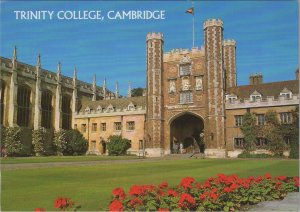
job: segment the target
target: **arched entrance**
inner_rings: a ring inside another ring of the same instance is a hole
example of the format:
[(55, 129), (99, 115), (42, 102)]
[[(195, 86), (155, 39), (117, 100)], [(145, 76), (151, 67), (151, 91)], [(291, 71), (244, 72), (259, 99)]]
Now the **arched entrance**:
[(175, 154), (194, 153), (204, 153), (204, 138), (203, 133), (204, 127), (204, 123), (202, 118), (194, 114), (190, 113), (184, 113), (174, 118), (170, 123), (170, 141), (171, 153)]

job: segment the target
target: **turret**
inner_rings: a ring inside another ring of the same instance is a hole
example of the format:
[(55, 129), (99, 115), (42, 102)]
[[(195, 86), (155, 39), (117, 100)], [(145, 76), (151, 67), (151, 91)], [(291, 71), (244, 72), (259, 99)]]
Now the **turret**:
[(106, 77), (103, 82), (103, 87), (102, 85), (103, 89), (103, 98), (105, 101), (106, 97)]
[[(206, 154), (218, 154), (222, 157), (225, 157), (225, 103), (224, 95), (225, 81), (225, 76), (223, 65), (223, 21), (219, 19), (206, 20), (203, 26), (204, 30), (205, 57), (207, 73), (207, 78), (206, 76), (207, 84), (207, 111), (208, 119), (206, 125), (207, 125), (205, 133), (206, 147)], [(218, 149), (221, 147), (223, 149)]]
[(226, 88), (234, 87), (237, 86), (236, 67), (236, 41), (234, 40), (224, 40), (223, 44), (224, 56), (223, 56), (225, 72), (226, 82)]
[(132, 95), (131, 90), (131, 82), (129, 80), (128, 87), (128, 97), (129, 99)]
[(60, 83), (61, 81), (61, 62), (58, 62), (57, 71), (57, 82)]
[(94, 74), (93, 81), (93, 96), (92, 101), (96, 101), (97, 99), (97, 91), (96, 78), (96, 74)]
[(119, 97), (118, 85), (118, 81), (116, 81), (116, 87), (115, 94), (115, 98), (118, 99)]
[(254, 73), (256, 74), (251, 74), (249, 78), (250, 84), (251, 85), (258, 85), (263, 83), (263, 75), (260, 73)]
[(15, 70), (17, 69), (17, 48), (15, 45), (13, 52), (12, 65), (12, 69)]

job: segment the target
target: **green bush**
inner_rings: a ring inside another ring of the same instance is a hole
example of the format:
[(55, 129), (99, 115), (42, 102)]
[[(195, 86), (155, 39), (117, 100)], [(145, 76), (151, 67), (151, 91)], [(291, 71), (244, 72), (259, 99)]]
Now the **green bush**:
[(109, 155), (119, 156), (120, 155), (125, 155), (127, 150), (131, 147), (131, 144), (129, 140), (125, 138), (121, 138), (123, 137), (116, 135), (114, 135), (109, 137), (109, 141), (107, 145), (107, 147)]
[(238, 158), (283, 158), (283, 156), (274, 155), (274, 156), (272, 155), (263, 153), (259, 154), (255, 154), (247, 152), (244, 152), (240, 154), (239, 153)]
[(4, 144), (5, 138), (5, 127), (2, 125), (0, 125), (0, 130), (1, 130), (0, 134), (1, 132), (0, 136), (2, 137), (0, 137), (1, 143), (0, 141), (1, 147), (2, 148), (3, 147), (5, 143)]
[(32, 133), (32, 139), (33, 149), (36, 156), (42, 156), (46, 155), (46, 147), (45, 130), (42, 128), (37, 129), (39, 130), (33, 130)]
[(15, 156), (19, 155), (22, 151), (23, 150), (23, 146), (21, 142), (21, 128), (19, 127), (7, 127), (5, 130), (4, 140), (4, 145), (8, 156)]
[(62, 156), (64, 151), (66, 150), (67, 146), (67, 131), (62, 129), (58, 131), (55, 131), (54, 136), (53, 143), (55, 151), (57, 155)]
[(71, 129), (73, 130), (68, 130), (66, 134), (67, 143), (66, 148), (64, 152), (64, 155), (84, 155), (88, 149), (88, 142), (78, 130), (75, 130)]

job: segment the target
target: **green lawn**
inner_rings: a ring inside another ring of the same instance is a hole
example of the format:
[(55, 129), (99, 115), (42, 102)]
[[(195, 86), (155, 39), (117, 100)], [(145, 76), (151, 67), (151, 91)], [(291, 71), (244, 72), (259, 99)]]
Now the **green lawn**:
[(110, 199), (112, 189), (116, 187), (123, 187), (127, 189), (134, 184), (157, 184), (163, 181), (167, 180), (171, 185), (175, 185), (180, 182), (181, 178), (188, 176), (193, 176), (198, 180), (203, 181), (209, 177), (214, 176), (218, 173), (232, 174), (235, 173), (242, 177), (246, 177), (252, 175), (256, 176), (269, 172), (273, 175), (278, 175), (297, 176), (299, 171), (298, 166), (299, 164), (297, 160), (273, 160), (269, 159), (261, 160), (248, 160), (200, 159), (184, 159), (180, 160), (165, 160), (146, 162), (137, 161), (136, 163), (122, 164), (100, 164), (91, 166), (71, 167), (12, 170), (2, 170), (2, 194), (1, 200), (2, 210), (27, 211), (32, 211), (37, 207), (43, 207), (48, 210), (54, 210), (53, 203), (57, 196), (71, 197), (76, 202), (82, 204), (82, 211), (106, 209)]
[(31, 163), (40, 163), (59, 162), (74, 162), (91, 161), (95, 161), (114, 160), (135, 159), (139, 158), (136, 156), (120, 156), (116, 157), (112, 156), (52, 156), (50, 157), (22, 157), (8, 158), (4, 158), (6, 159), (1, 158), (1, 163), (4, 164), (12, 164)]

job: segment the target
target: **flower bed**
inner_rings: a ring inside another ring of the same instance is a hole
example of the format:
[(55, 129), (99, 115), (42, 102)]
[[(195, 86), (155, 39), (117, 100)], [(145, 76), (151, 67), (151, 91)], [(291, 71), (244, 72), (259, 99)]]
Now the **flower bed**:
[(113, 198), (109, 206), (109, 211), (146, 211), (150, 210), (157, 211), (176, 211), (180, 210), (187, 211), (234, 211), (240, 209), (242, 205), (253, 204), (257, 204), (258, 202), (271, 200), (282, 199), (286, 196), (287, 192), (299, 191), (299, 176), (294, 178), (283, 176), (273, 177), (268, 173), (263, 176), (255, 177), (251, 176), (247, 178), (239, 178), (236, 174), (228, 176), (220, 173), (216, 178), (211, 177), (203, 183), (198, 182), (192, 177), (183, 178), (180, 184), (174, 188), (170, 188), (166, 181), (157, 186), (151, 185), (133, 185), (127, 194), (122, 188), (117, 188), (113, 190)]
[[(299, 177), (290, 177), (282, 176), (272, 177), (268, 172), (264, 176), (241, 178), (234, 174), (228, 176), (223, 174), (219, 174), (215, 177), (208, 178), (204, 183), (197, 182), (193, 177), (189, 177), (183, 178), (178, 186), (174, 187), (170, 187), (166, 181), (158, 185), (133, 185), (127, 193), (121, 188), (115, 188), (112, 192), (112, 198), (108, 210), (111, 211), (232, 211), (239, 210), (243, 205), (256, 204), (262, 201), (266, 201), (282, 199), (290, 192), (299, 191)], [(77, 211), (81, 206), (77, 205), (70, 198), (58, 197), (54, 203), (54, 207), (63, 211)], [(36, 208), (36, 212), (47, 211), (43, 208)]]

